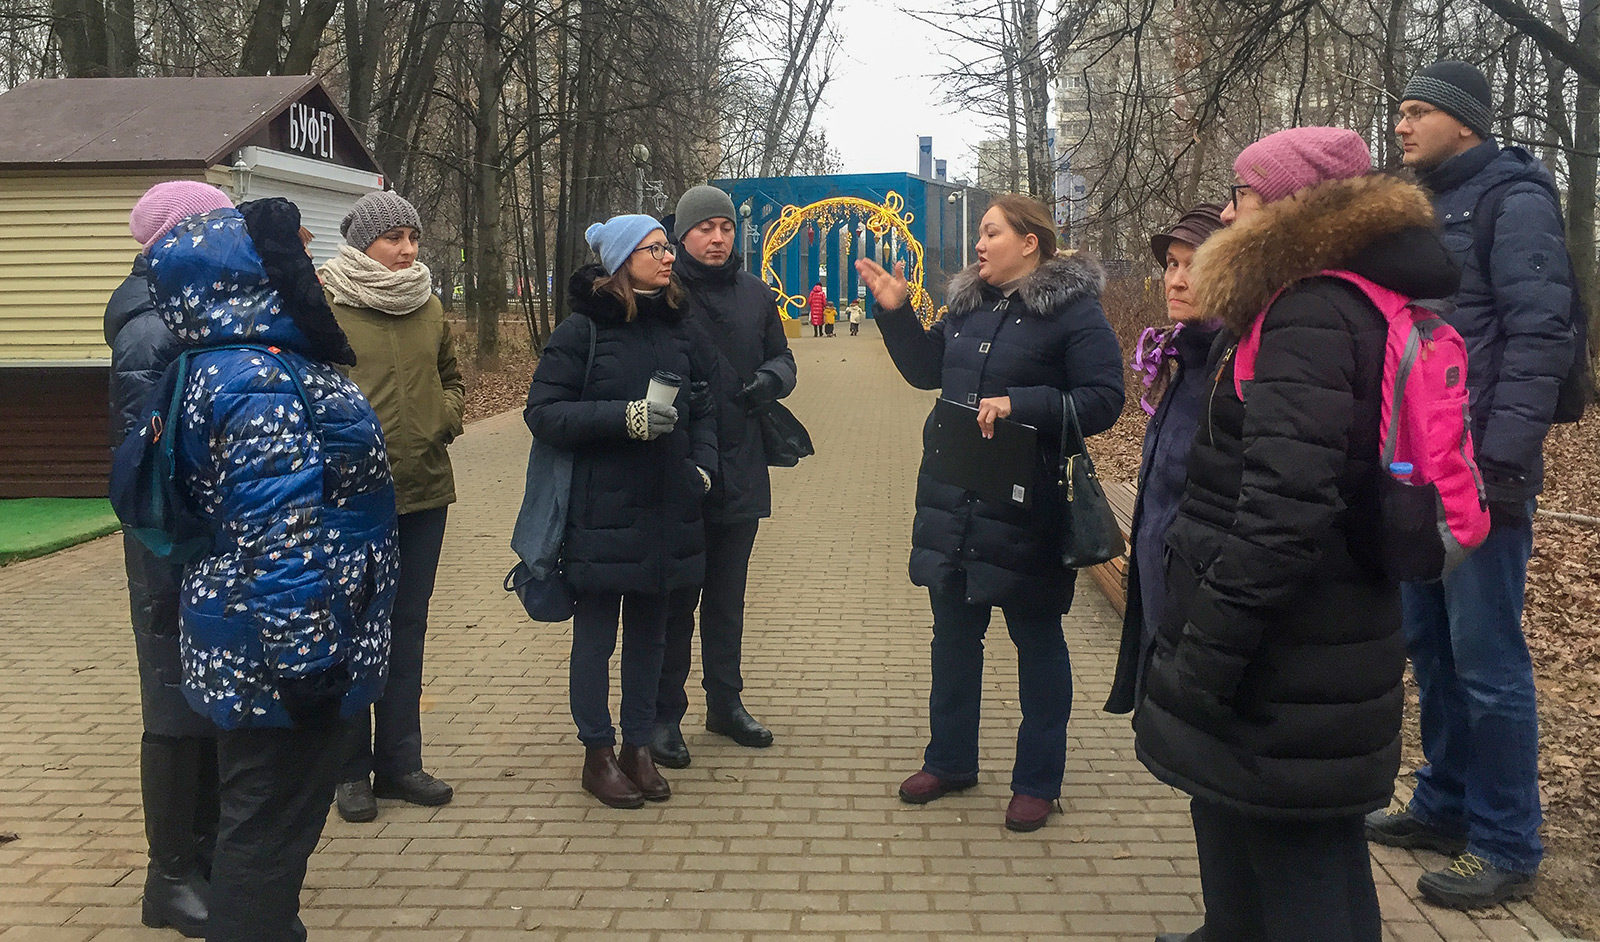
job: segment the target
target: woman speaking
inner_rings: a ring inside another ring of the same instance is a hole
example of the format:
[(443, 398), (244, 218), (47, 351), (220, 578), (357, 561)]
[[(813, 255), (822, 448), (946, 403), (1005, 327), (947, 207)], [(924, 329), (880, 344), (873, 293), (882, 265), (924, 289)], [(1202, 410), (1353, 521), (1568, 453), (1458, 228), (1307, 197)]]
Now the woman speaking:
[(918, 805), (977, 784), (983, 641), (994, 607), (1000, 607), (1017, 650), (1022, 719), (1005, 822), (1011, 830), (1030, 831), (1043, 826), (1061, 790), (1072, 680), (1060, 618), (1072, 602), (1075, 572), (1061, 565), (1059, 547), (1065, 507), (1056, 486), (1062, 416), (1069, 396), (1084, 435), (1109, 429), (1120, 412), (1124, 399), (1119, 344), (1099, 305), (1104, 273), (1091, 260), (1058, 251), (1050, 214), (1038, 201), (1014, 194), (999, 197), (982, 218), (976, 264), (951, 279), (947, 317), (925, 329), (910, 306), (903, 262), (890, 273), (872, 260), (857, 261), (857, 269), (881, 308), (878, 320), (889, 354), (905, 379), (919, 389), (942, 389), (942, 399), (976, 408), (976, 423), (989, 436), (996, 420), (1008, 418), (1039, 430), (1031, 508), (994, 501), (931, 476), (926, 453), (919, 476), (910, 571), (913, 582), (929, 589), (933, 618), (930, 736), (922, 769), (900, 785), (900, 799)]

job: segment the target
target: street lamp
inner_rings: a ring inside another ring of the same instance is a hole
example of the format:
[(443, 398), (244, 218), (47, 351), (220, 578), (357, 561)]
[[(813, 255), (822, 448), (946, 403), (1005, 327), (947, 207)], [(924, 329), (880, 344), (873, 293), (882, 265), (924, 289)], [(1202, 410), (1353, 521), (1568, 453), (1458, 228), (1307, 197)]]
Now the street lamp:
[(948, 195), (947, 202), (952, 205), (956, 204), (959, 196), (962, 227), (962, 268), (966, 268), (968, 264), (970, 246), (969, 231), (969, 217), (967, 201), (967, 188), (963, 188)]
[(752, 211), (751, 201), (748, 199), (739, 205), (739, 212), (744, 230), (741, 245), (742, 253), (744, 257), (744, 266), (747, 271), (751, 269), (752, 259), (751, 243), (753, 234)]
[(633, 146), (631, 153), (636, 169), (635, 179), (636, 213), (643, 214), (644, 202), (645, 168), (650, 159), (650, 151), (646, 145), (639, 143)]

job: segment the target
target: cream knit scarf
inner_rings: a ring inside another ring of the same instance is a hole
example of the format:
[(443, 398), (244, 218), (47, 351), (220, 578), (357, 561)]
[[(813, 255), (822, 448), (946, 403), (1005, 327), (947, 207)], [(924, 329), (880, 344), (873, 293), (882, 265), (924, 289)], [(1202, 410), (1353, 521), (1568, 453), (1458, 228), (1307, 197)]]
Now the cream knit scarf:
[(408, 269), (392, 271), (353, 246), (345, 244), (340, 246), (338, 255), (323, 266), (319, 272), (335, 303), (373, 309), (397, 316), (409, 314), (423, 307), (432, 292), (431, 273), (422, 262), (414, 262)]

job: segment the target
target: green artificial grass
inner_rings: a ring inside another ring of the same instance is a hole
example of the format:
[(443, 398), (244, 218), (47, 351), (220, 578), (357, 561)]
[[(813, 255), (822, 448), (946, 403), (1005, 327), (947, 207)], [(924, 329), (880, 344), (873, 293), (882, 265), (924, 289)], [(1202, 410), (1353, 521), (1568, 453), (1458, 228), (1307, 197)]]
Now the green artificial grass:
[(44, 555), (117, 531), (121, 527), (108, 500), (101, 498), (24, 498), (0, 500), (0, 565)]

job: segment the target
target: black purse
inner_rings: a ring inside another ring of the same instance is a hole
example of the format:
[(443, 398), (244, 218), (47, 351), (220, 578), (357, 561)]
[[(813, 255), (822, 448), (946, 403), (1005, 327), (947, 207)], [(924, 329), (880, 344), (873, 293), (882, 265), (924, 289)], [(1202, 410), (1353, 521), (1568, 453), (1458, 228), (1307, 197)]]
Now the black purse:
[(755, 412), (760, 428), (767, 465), (781, 467), (795, 467), (801, 459), (815, 454), (813, 443), (807, 430), (795, 415), (779, 402), (774, 401), (758, 408)]
[(1064, 393), (1060, 459), (1060, 486), (1064, 501), (1063, 523), (1060, 546), (1062, 565), (1074, 569), (1088, 568), (1120, 557), (1125, 549), (1125, 542), (1087, 450), (1071, 396)]

